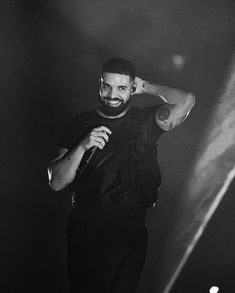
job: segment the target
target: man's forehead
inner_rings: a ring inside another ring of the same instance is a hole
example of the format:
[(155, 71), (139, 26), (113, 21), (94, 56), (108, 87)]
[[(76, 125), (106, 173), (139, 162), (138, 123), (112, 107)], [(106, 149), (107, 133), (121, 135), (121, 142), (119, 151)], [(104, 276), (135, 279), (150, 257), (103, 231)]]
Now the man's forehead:
[(125, 84), (127, 85), (131, 83), (131, 77), (129, 75), (116, 73), (103, 72), (101, 76), (101, 80), (104, 82), (111, 84)]

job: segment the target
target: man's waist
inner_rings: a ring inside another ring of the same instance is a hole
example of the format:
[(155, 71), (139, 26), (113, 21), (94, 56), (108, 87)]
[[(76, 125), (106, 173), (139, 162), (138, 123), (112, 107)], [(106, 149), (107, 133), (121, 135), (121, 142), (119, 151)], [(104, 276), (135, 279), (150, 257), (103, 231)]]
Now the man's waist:
[(140, 222), (145, 223), (146, 209), (143, 205), (136, 203), (131, 203), (133, 204), (128, 203), (124, 203), (105, 205), (90, 205), (82, 203), (80, 204), (77, 203), (73, 208), (73, 213), (75, 214), (79, 213), (78, 214), (85, 217), (87, 216), (90, 217), (96, 217), (109, 220), (112, 220), (128, 222)]

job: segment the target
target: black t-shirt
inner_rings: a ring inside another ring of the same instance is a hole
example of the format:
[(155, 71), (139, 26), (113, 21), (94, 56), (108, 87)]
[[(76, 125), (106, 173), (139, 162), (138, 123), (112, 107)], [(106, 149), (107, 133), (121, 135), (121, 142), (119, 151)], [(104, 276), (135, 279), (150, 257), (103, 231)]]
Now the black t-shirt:
[[(161, 176), (157, 158), (157, 144), (160, 136), (164, 131), (156, 124), (155, 119), (156, 110), (161, 105), (145, 107), (144, 109), (133, 107), (122, 117), (113, 119), (101, 117), (95, 110), (85, 112), (75, 117), (68, 123), (63, 132), (60, 143), (60, 147), (70, 149), (74, 147), (87, 134), (94, 128), (103, 125), (109, 128), (112, 132), (108, 142), (102, 150), (97, 149), (94, 155), (82, 173), (77, 175), (69, 187), (73, 192), (76, 207), (82, 211), (94, 213), (115, 214), (133, 217), (144, 214), (146, 207), (153, 206), (157, 199), (157, 195), (161, 182)], [(80, 165), (82, 166), (84, 159), (90, 155), (89, 149), (85, 154), (83, 160)]]

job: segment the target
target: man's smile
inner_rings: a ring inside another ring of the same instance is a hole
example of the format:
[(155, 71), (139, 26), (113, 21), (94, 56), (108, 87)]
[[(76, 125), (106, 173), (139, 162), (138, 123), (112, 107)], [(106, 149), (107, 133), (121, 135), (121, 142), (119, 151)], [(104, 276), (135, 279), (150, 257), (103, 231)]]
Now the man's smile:
[(104, 98), (104, 100), (107, 105), (114, 106), (120, 106), (122, 104), (122, 100), (118, 99), (116, 99)]

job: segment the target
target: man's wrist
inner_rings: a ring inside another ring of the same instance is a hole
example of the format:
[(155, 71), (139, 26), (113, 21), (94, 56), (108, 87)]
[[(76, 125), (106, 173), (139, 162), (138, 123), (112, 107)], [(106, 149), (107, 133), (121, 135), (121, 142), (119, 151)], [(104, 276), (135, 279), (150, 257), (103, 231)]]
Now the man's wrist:
[(84, 154), (86, 150), (83, 144), (81, 143), (79, 143), (77, 147), (77, 150), (75, 150), (83, 155)]

